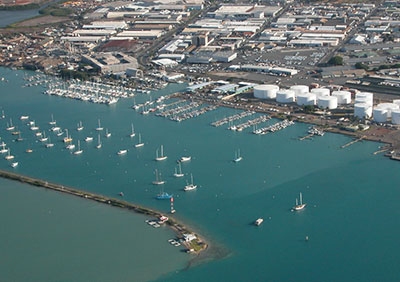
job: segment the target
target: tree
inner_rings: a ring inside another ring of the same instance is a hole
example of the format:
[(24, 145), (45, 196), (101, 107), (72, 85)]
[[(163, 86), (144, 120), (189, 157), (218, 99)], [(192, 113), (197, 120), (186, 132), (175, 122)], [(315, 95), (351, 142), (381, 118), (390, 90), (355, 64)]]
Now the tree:
[(340, 56), (335, 56), (331, 58), (328, 62), (328, 64), (333, 65), (343, 65), (343, 58)]
[(361, 69), (368, 70), (369, 68), (367, 65), (359, 62), (358, 61), (355, 65), (356, 70), (357, 69)]

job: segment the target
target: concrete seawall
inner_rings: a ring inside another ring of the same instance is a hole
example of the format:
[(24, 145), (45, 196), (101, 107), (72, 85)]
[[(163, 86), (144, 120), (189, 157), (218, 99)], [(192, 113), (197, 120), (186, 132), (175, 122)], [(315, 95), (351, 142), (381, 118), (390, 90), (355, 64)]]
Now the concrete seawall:
[[(159, 218), (163, 215), (161, 212), (147, 208), (118, 199), (113, 198), (88, 192), (62, 185), (35, 178), (30, 177), (14, 173), (8, 171), (0, 170), (0, 177), (48, 189), (76, 196), (121, 208), (132, 210), (138, 213), (154, 217)], [(184, 238), (183, 234), (195, 234), (197, 238), (190, 242), (186, 242), (185, 245), (188, 249), (195, 253), (199, 253), (204, 250), (207, 249), (208, 245), (200, 236), (185, 226), (169, 216), (169, 220), (164, 223), (169, 226), (177, 233), (177, 237)]]

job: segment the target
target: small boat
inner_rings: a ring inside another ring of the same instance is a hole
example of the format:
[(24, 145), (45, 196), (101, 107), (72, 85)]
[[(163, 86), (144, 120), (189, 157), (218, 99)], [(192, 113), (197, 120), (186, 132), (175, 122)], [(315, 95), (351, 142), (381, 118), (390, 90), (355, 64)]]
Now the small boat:
[(193, 176), (191, 173), (191, 183), (186, 185), (184, 188), (184, 191), (188, 191), (193, 190), (197, 188), (197, 184), (196, 186), (193, 181)]
[(179, 161), (180, 162), (187, 162), (191, 160), (191, 156), (182, 156)]
[(66, 146), (66, 149), (71, 150), (75, 149), (75, 144), (71, 144), (73, 143), (69, 144)]
[(253, 223), (257, 226), (260, 226), (263, 222), (263, 218), (259, 218)]
[(155, 185), (161, 185), (165, 183), (166, 182), (162, 180), (161, 177), (161, 173), (158, 173), (158, 171), (156, 168), (155, 173), (156, 177), (155, 181), (151, 182)]
[(78, 140), (78, 150), (74, 151), (73, 154), (78, 155), (83, 153), (83, 150), (81, 150), (80, 145), (80, 140)]
[(168, 192), (160, 192), (156, 197), (156, 199), (162, 200), (165, 199), (170, 199), (174, 196), (171, 194), (166, 193)]
[(35, 121), (33, 121), (30, 127), (30, 130), (35, 131), (39, 130), (39, 128), (40, 127), (36, 126)]
[(158, 150), (157, 148), (156, 155), (156, 159), (154, 160), (158, 161), (162, 161), (168, 158), (167, 157), (167, 156), (164, 155), (163, 149), (163, 145), (161, 145), (161, 155), (158, 155)]
[(99, 149), (103, 146), (102, 145), (100, 138), (100, 133), (98, 136), (98, 144), (96, 146), (97, 149)]
[(77, 126), (77, 131), (82, 131), (84, 128), (82, 124), (82, 121), (80, 121)]
[(12, 119), (10, 117), (10, 122), (7, 126), (6, 129), (7, 131), (11, 131), (15, 129), (15, 127), (12, 123)]
[(138, 143), (136, 144), (135, 145), (136, 148), (144, 146), (144, 144), (141, 140), (141, 135), (139, 132), (138, 139)]
[(5, 148), (6, 144), (7, 143), (2, 142), (2, 144), (0, 146), (3, 148), (0, 149), (0, 153), (3, 154), (8, 152), (9, 150)]
[(121, 149), (123, 150), (120, 150), (116, 153), (119, 155), (123, 155), (127, 153), (127, 150), (125, 149)]
[(48, 136), (47, 138), (44, 131), (43, 132), (41, 135), (42, 136), (39, 140), (39, 141), (44, 142), (46, 142), (48, 140)]
[(105, 137), (107, 138), (111, 137), (111, 133), (107, 130), (109, 129), (106, 129)]
[(15, 167), (18, 166), (18, 162), (12, 162), (11, 165), (11, 167)]
[(60, 127), (56, 126), (55, 126), (51, 128), (51, 131), (56, 132), (58, 132), (62, 129)]
[(86, 140), (84, 141), (89, 142), (93, 141), (93, 137), (89, 136), (84, 139)]
[(51, 143), (51, 141), (49, 137), (47, 144), (46, 142), (45, 147), (48, 148), (54, 147), (54, 143)]
[(294, 207), (291, 209), (294, 211), (298, 211), (302, 210), (306, 207), (306, 203), (303, 203), (302, 198), (302, 193), (300, 193), (299, 196), (299, 203), (297, 197), (296, 199), (296, 203)]
[(119, 192), (119, 196), (123, 197), (124, 195), (124, 193), (123, 192)]
[(51, 125), (56, 125), (56, 121), (54, 120), (53, 113), (51, 116), (51, 121), (48, 123)]
[(98, 131), (102, 131), (103, 129), (103, 127), (101, 127), (100, 119), (98, 119), (98, 127), (95, 129)]
[(26, 148), (26, 153), (32, 153), (34, 151), (32, 149), (28, 148), (27, 150)]
[(10, 160), (14, 159), (14, 157), (12, 154), (11, 156), (10, 149), (6, 150), (8, 151), (8, 153), (5, 157), (6, 160)]
[(21, 136), (21, 131), (20, 133), (19, 131), (18, 136), (16, 140), (18, 142), (20, 142), (24, 140)]
[(131, 124), (131, 130), (130, 137), (133, 138), (136, 134), (135, 133), (133, 124)]
[(243, 159), (241, 155), (240, 154), (240, 150), (238, 150), (235, 154), (235, 158), (232, 160), (235, 162), (239, 162)]
[(180, 161), (178, 164), (178, 168), (175, 167), (175, 172), (174, 175), (173, 173), (174, 177), (180, 178), (178, 177), (183, 177), (184, 175), (182, 172), (181, 165)]
[(57, 131), (59, 132), (56, 133), (57, 136), (62, 136), (64, 133), (61, 129)]
[(73, 138), (72, 140), (71, 136), (68, 135), (68, 129), (65, 129), (66, 133), (66, 137), (64, 137), (63, 141), (64, 143), (68, 143), (72, 142)]
[(28, 120), (29, 118), (29, 116), (22, 115), (21, 117), (20, 115), (20, 120)]

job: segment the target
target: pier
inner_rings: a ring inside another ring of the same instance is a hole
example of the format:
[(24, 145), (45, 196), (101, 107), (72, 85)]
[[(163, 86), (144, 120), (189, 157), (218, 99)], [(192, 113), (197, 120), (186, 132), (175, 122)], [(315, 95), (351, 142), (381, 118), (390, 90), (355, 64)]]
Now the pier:
[[(84, 191), (70, 187), (22, 175), (2, 170), (0, 170), (0, 177), (40, 187), (76, 196), (86, 199), (114, 206), (115, 207), (127, 209), (142, 214), (158, 218), (160, 218), (164, 215), (161, 212), (147, 208), (118, 199), (105, 196)], [(169, 226), (176, 232), (178, 237), (184, 238), (186, 234), (195, 234), (197, 238), (189, 242), (185, 242), (185, 246), (192, 252), (199, 253), (207, 248), (208, 246), (196, 233), (189, 229), (184, 225), (173, 218), (169, 215), (169, 219), (164, 223)]]
[(365, 136), (361, 136), (361, 137), (350, 142), (341, 146), (341, 148), (344, 148), (349, 146), (357, 142), (361, 141), (365, 138), (367, 137)]
[(300, 141), (302, 141), (309, 138), (313, 137), (315, 135), (312, 133), (310, 134), (309, 134), (305, 136), (299, 138)]

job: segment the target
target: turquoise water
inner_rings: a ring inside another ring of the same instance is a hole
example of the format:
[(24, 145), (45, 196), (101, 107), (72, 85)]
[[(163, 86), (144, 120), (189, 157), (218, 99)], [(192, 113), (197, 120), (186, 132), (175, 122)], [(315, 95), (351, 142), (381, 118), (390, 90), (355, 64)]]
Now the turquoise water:
[[(169, 212), (169, 202), (154, 199), (161, 187), (152, 185), (156, 168), (165, 180), (164, 191), (174, 194), (176, 216), (207, 238), (215, 250), (226, 256), (184, 269), (190, 257), (170, 246), (166, 241), (171, 235), (170, 231), (153, 229), (143, 223), (143, 217), (101, 206), (102, 213), (116, 221), (126, 217), (139, 218), (138, 223), (130, 227), (140, 232), (152, 232), (160, 236), (160, 244), (166, 248), (161, 254), (152, 253), (152, 249), (159, 249), (147, 234), (139, 240), (149, 248), (144, 251), (133, 245), (130, 257), (137, 259), (144, 254), (155, 262), (133, 266), (120, 265), (107, 251), (104, 271), (111, 271), (115, 281), (157, 280), (162, 281), (288, 281), (298, 280), (309, 281), (395, 281), (400, 274), (396, 264), (400, 258), (397, 241), (400, 231), (397, 221), (399, 213), (397, 204), (400, 194), (396, 184), (399, 179), (397, 171), (398, 163), (372, 153), (379, 149), (380, 144), (372, 142), (359, 142), (344, 149), (339, 147), (352, 140), (348, 137), (330, 133), (309, 140), (299, 141), (298, 137), (306, 135), (308, 124), (296, 124), (273, 134), (258, 136), (250, 133), (251, 128), (238, 132), (227, 130), (227, 125), (217, 128), (210, 126), (211, 122), (241, 111), (221, 108), (196, 118), (177, 123), (151, 114), (146, 117), (131, 109), (134, 99), (125, 99), (112, 106), (98, 105), (39, 94), (44, 90), (40, 86), (21, 88), (23, 72), (2, 69), (2, 76), (7, 78), (9, 82), (1, 82), (1, 107), (7, 117), (0, 121), (0, 126), (4, 128), (10, 117), (22, 132), (23, 142), (12, 142), (14, 136), (3, 129), (0, 135), (21, 164), (13, 169), (5, 160), (0, 161), (1, 168), (98, 193), (118, 197), (118, 193), (122, 191), (126, 200), (157, 209), (165, 213)], [(97, 281), (100, 275), (95, 271), (99, 256), (89, 248), (82, 252), (88, 257), (78, 263), (70, 252), (55, 251), (52, 256), (42, 255), (43, 262), (54, 263), (54, 256), (63, 261), (66, 268), (79, 266), (88, 271), (72, 278)], [(68, 129), (75, 143), (79, 139), (84, 152), (81, 156), (72, 155), (61, 141), (48, 130), (52, 113), (61, 128)], [(56, 146), (48, 148), (36, 140), (29, 128), (18, 118), (25, 114), (50, 135)], [(46, 204), (75, 205), (80, 201), (84, 207), (76, 208), (78, 214), (86, 214), (89, 206), (98, 205), (55, 193), (51, 199), (43, 199)], [(5, 210), (7, 222), (25, 218), (22, 210), (15, 211), (12, 206), (29, 203), (22, 192), (7, 199), (11, 206)], [(98, 121), (113, 134), (109, 139), (102, 136), (103, 148), (95, 149), (97, 133), (94, 129)], [(178, 159), (184, 155), (191, 155), (193, 160), (181, 166), (186, 177), (179, 179), (172, 177)], [(130, 231), (110, 232), (103, 238), (98, 238), (97, 243), (113, 242), (109, 248), (119, 246), (125, 253), (124, 244), (114, 244), (121, 240), (113, 237)], [(307, 206), (305, 210), (295, 213), (289, 211), (301, 191)], [(177, 84), (151, 94), (152, 98), (184, 89), (185, 85)], [(136, 138), (130, 138), (131, 122), (142, 137), (145, 147), (135, 149)], [(54, 276), (70, 281), (61, 271), (37, 276), (40, 281), (52, 281)], [(191, 172), (198, 187), (196, 191), (184, 192), (183, 188), (189, 180)], [(36, 225), (41, 227), (37, 234), (48, 232), (53, 228), (40, 216)], [(29, 273), (33, 263), (29, 261), (18, 261), (18, 268), (21, 273)], [(156, 151), (162, 144), (168, 159), (163, 162), (155, 162)], [(70, 236), (86, 225), (82, 223), (70, 227), (63, 231)], [(20, 257), (23, 253), (23, 249), (9, 247), (6, 252)], [(141, 103), (150, 99), (147, 94), (137, 94), (134, 102)], [(238, 163), (231, 162), (238, 148), (244, 159)], [(94, 227), (87, 230), (87, 245), (96, 232)], [(259, 217), (264, 217), (264, 223), (257, 228), (251, 224)], [(85, 128), (81, 133), (75, 130), (78, 121), (83, 121)], [(128, 153), (121, 157), (115, 153), (121, 149), (128, 149)], [(88, 135), (96, 138), (91, 144), (83, 141)], [(6, 268), (0, 271), (12, 278), (14, 274)], [(29, 188), (26, 193), (35, 194), (42, 190)], [(169, 263), (163, 271), (159, 271), (159, 265)], [(88, 222), (97, 214), (87, 213)], [(33, 149), (33, 154), (24, 153), (28, 147)], [(134, 279), (134, 274), (143, 274), (143, 278)], [(15, 229), (10, 236), (21, 233)], [(62, 204), (65, 198), (72, 202)], [(58, 240), (52, 243), (58, 247)]]

